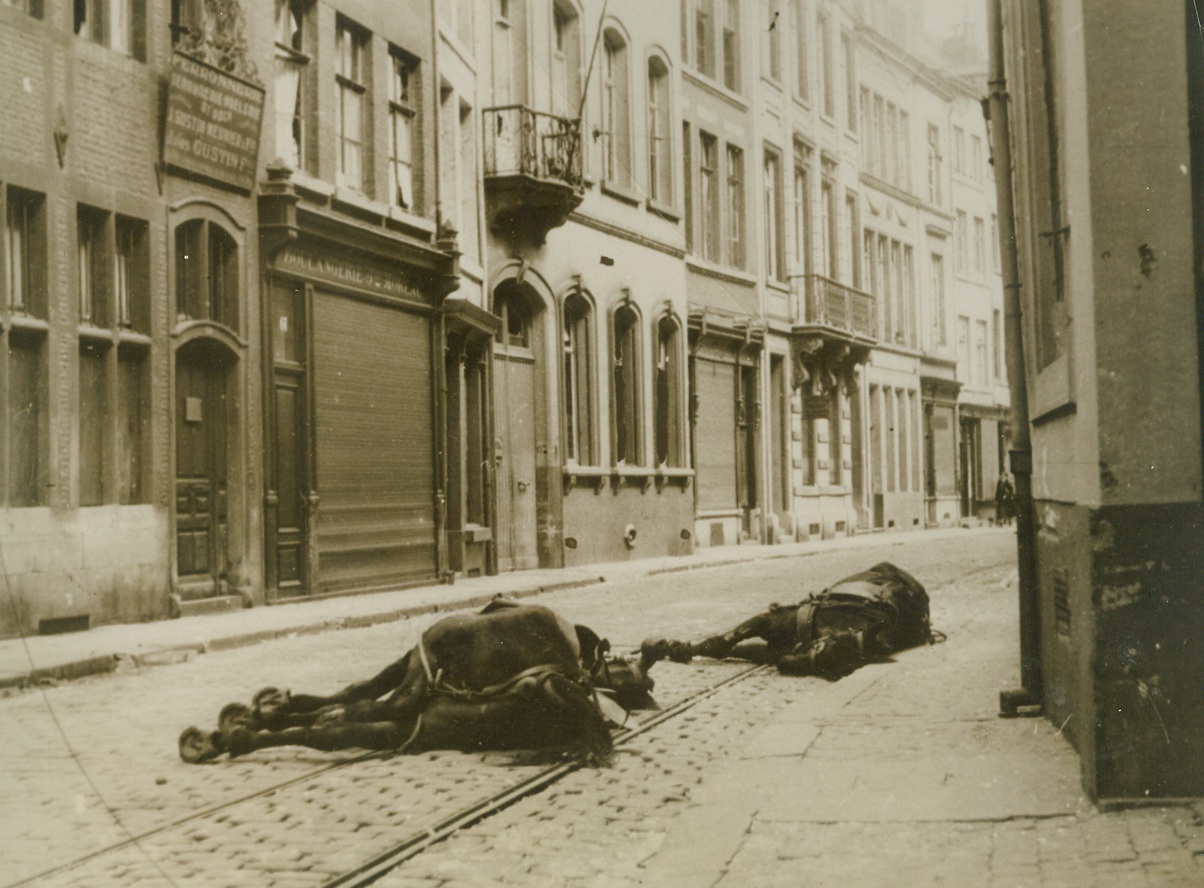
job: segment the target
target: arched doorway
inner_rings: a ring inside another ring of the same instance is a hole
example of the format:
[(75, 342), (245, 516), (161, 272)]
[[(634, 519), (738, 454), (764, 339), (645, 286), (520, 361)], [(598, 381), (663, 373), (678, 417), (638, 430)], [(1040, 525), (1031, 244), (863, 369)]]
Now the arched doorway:
[(227, 347), (213, 339), (197, 338), (177, 350), (175, 373), (175, 528), (177, 593), (183, 601), (228, 594), (229, 551), (228, 547), (230, 438), (234, 423), (231, 417), (231, 385), (237, 360)]
[(497, 502), (497, 565), (499, 571), (531, 569), (539, 566), (538, 528), (540, 511), (537, 456), (542, 407), (537, 388), (541, 368), (542, 332), (538, 321), (542, 316), (542, 304), (530, 286), (508, 279), (494, 290), (494, 314), (501, 318), (501, 327), (494, 348), (495, 483)]

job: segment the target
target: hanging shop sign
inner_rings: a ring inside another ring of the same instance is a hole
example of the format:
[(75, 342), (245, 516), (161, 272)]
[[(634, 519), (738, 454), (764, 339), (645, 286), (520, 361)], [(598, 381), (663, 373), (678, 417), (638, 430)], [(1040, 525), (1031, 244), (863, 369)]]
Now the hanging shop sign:
[(173, 57), (168, 96), (163, 162), (168, 166), (249, 191), (253, 188), (256, 174), (265, 89), (235, 77), (183, 53), (175, 52)]

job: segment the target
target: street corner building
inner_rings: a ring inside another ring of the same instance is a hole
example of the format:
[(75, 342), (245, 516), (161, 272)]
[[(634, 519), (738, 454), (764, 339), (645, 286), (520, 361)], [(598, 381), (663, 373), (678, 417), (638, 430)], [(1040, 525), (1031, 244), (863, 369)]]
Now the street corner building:
[(691, 554), (698, 548), (832, 539), (857, 533), (990, 523), (1009, 433), (994, 189), (981, 110), (987, 62), (962, 39), (931, 45), (903, 3), (682, 1), (679, 13), (631, 0), (272, 0), (11, 0), (0, 5), (7, 124), (0, 134), (0, 191), (5, 229), (0, 327), (0, 545), (7, 585), (0, 634), (48, 632), (524, 570)]
[(1204, 631), (1204, 508), (1201, 497), (1201, 310), (1204, 245), (1204, 123), (1204, 56), (1195, 4), (1068, 3), (1003, 4), (995, 31), (1012, 112), (992, 120), (997, 156), (1012, 156), (1019, 328), (1032, 447), (1016, 471), (1031, 474), (1035, 529), (1035, 588), (1032, 601), (1021, 606), (1023, 666), (1050, 720), (1063, 727), (1081, 756), (1084, 786), (1095, 799), (1120, 801), (1200, 796), (1204, 791), (1204, 660), (1199, 643)]

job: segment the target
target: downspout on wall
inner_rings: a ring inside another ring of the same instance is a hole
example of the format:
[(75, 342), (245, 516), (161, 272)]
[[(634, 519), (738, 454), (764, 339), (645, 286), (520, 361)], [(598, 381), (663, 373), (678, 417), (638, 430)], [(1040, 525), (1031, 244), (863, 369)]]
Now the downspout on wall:
[(989, 96), (983, 105), (990, 135), (995, 176), (1004, 298), (1006, 362), (1011, 406), (1012, 446), (1008, 459), (1015, 482), (1019, 591), (1021, 688), (1000, 692), (1000, 715), (1009, 717), (1040, 712), (1043, 696), (1035, 516), (1032, 494), (1032, 458), (1023, 334), (1023, 315), (1013, 196), (1013, 168), (1004, 51), (1002, 0), (989, 0)]

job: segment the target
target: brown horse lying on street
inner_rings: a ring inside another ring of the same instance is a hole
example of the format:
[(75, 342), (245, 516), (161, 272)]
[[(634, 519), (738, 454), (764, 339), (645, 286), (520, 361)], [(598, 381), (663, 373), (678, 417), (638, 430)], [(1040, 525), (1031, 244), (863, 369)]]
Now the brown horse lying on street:
[(206, 762), (224, 753), (234, 757), (269, 747), (295, 745), (330, 751), (354, 748), (413, 752), (432, 749), (487, 750), (548, 749), (599, 756), (611, 751), (610, 723), (621, 722), (629, 710), (657, 708), (649, 693), (654, 683), (633, 663), (609, 655), (609, 643), (585, 627), (570, 624), (545, 607), (518, 604), (498, 598), (478, 613), (448, 616), (427, 630), (413, 650), (372, 678), (325, 697), (266, 688), (255, 695), (251, 707), (236, 702), (223, 707), (216, 732), (190, 727), (179, 738), (179, 754), (186, 763)]
[[(771, 605), (768, 610), (725, 632), (692, 643), (655, 637), (642, 642), (640, 668), (644, 672), (661, 659), (688, 663), (693, 656), (714, 658), (741, 657), (774, 663), (782, 673), (792, 675), (814, 675), (831, 680), (842, 678), (871, 660), (887, 658), (891, 653), (944, 638), (930, 628), (928, 595), (917, 579), (894, 565), (884, 561), (865, 571), (849, 577), (796, 605)], [(754, 650), (736, 651), (740, 644), (756, 637), (767, 643)]]

